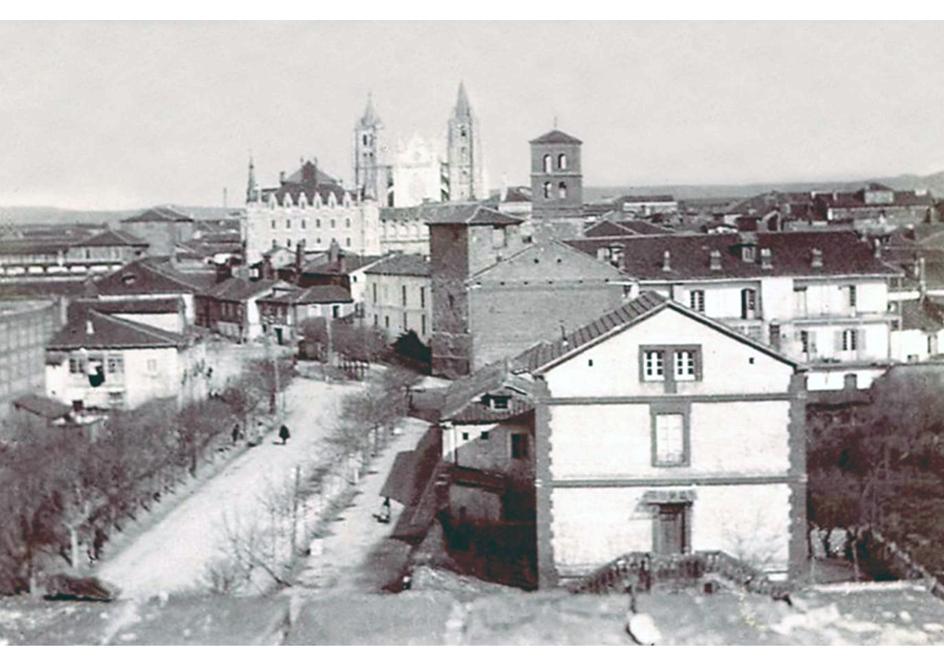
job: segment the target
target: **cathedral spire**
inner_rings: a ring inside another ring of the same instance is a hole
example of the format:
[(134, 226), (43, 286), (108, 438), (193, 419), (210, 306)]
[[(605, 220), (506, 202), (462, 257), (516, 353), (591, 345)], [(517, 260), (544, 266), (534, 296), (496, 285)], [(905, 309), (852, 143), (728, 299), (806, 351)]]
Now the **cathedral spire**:
[(250, 152), (248, 170), (248, 177), (246, 198), (246, 202), (255, 201), (256, 184), (254, 170), (254, 164), (251, 152)]
[(364, 113), (360, 120), (360, 125), (367, 127), (373, 126), (381, 122), (375, 111), (372, 99), (372, 92), (368, 92), (367, 102)]
[(463, 81), (460, 81), (456, 105), (455, 104), (454, 115), (457, 117), (463, 117), (471, 115), (471, 109)]

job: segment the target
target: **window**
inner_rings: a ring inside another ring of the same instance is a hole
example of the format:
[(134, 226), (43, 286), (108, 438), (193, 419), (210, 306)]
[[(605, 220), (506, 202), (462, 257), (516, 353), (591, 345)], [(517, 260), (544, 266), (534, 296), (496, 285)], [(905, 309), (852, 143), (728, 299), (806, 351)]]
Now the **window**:
[(372, 296), (373, 302), (375, 305), (378, 301), (377, 288), (377, 283), (373, 283), (372, 286)]
[(552, 187), (550, 182), (544, 182), (542, 187), (543, 193), (543, 199), (551, 199), (551, 191)]
[(756, 248), (752, 245), (746, 245), (742, 247), (742, 258), (744, 262), (753, 262), (756, 258)]
[(321, 222), (320, 218), (315, 218), (316, 228), (321, 228)]
[(685, 436), (685, 415), (681, 413), (656, 413), (654, 417), (654, 450), (653, 465), (658, 466), (681, 466), (687, 463)]
[(345, 246), (347, 247), (351, 247), (351, 237), (350, 239), (349, 237), (345, 239)]
[(277, 246), (277, 241), (276, 239), (272, 239), (272, 248), (278, 247)]
[(799, 333), (799, 337), (801, 348), (802, 353), (808, 355), (810, 352), (810, 339), (809, 332), (805, 330), (801, 330)]
[(288, 230), (291, 229), (291, 221), (290, 219), (286, 219), (285, 223), (286, 225), (286, 227), (284, 227)]
[(546, 173), (552, 173), (552, 157), (549, 153), (543, 156), (543, 171)]
[(292, 240), (290, 237), (286, 242), (287, 247), (290, 248), (292, 247)]
[(560, 182), (558, 188), (558, 197), (563, 200), (567, 198), (567, 187), (565, 182)]
[(857, 350), (858, 338), (858, 334), (857, 330), (851, 329), (842, 331), (841, 346), (842, 351), (853, 351)]
[(379, 315), (375, 314), (373, 316), (373, 326), (375, 327), (379, 325), (379, 321), (378, 316)]
[(339, 318), (340, 314), (340, 306), (338, 305), (333, 305), (332, 308), (332, 317), (336, 319), (337, 318)]
[(83, 373), (82, 364), (81, 359), (77, 357), (69, 357), (69, 372), (72, 374), (79, 374)]
[(330, 228), (334, 229), (336, 226), (336, 222), (334, 218), (333, 218), (331, 219), (330, 220)]
[(464, 441), (468, 441), (469, 439), (469, 433), (467, 432), (463, 432), (462, 435), (462, 440)]
[(559, 170), (565, 170), (567, 167), (567, 158), (565, 154), (559, 154), (557, 160), (557, 165)]
[(307, 228), (307, 223), (305, 219), (302, 219), (301, 222), (301, 227), (303, 230)]
[(425, 308), (425, 287), (420, 287), (420, 304), (421, 308)]
[(679, 350), (674, 352), (674, 375), (676, 380), (683, 381), (691, 381), (696, 380), (696, 350), (685, 349), (687, 350)]
[(402, 315), (402, 329), (405, 333), (407, 331), (409, 326), (408, 321), (408, 315), (405, 311)]
[(741, 319), (754, 319), (757, 315), (757, 290), (750, 288), (741, 290)]
[(480, 439), (483, 440), (488, 440), (490, 436), (489, 432), (487, 431), (482, 431), (480, 435)]
[(508, 397), (504, 396), (494, 396), (496, 397), (491, 397), (492, 407), (497, 410), (507, 410), (509, 401)]
[(421, 335), (425, 335), (427, 333), (426, 322), (426, 315), (422, 313), (421, 318)]
[(110, 407), (115, 408), (120, 408), (124, 406), (125, 401), (124, 392), (108, 392), (108, 402)]
[(848, 295), (848, 305), (850, 309), (855, 309), (857, 305), (857, 288), (854, 284), (847, 287)]
[(276, 229), (276, 220), (272, 219), (274, 220), (271, 220), (271, 229)]
[(803, 287), (798, 287), (794, 289), (794, 306), (796, 315), (800, 317), (807, 317), (807, 287)]
[(389, 316), (386, 316), (384, 317), (385, 321), (385, 328), (389, 329), (390, 325)]
[(123, 373), (124, 369), (123, 366), (123, 356), (119, 355), (107, 357), (106, 364), (106, 370), (108, 374)]
[(692, 290), (690, 293), (690, 307), (695, 311), (703, 313), (705, 310), (705, 294), (704, 290)]
[(405, 285), (401, 286), (401, 290), (402, 306), (407, 306), (407, 288)]
[(350, 228), (351, 226), (351, 220), (349, 217), (345, 219), (345, 226), (346, 228)]
[(516, 433), (511, 434), (511, 459), (526, 459), (528, 456), (528, 434)]
[(643, 373), (645, 381), (659, 381), (664, 380), (664, 352), (660, 350), (648, 350), (644, 352), (644, 369)]

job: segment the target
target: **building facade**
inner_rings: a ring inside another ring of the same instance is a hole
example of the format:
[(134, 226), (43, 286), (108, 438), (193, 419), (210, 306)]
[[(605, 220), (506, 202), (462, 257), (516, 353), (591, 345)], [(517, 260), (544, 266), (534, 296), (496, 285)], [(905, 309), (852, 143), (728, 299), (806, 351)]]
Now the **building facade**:
[(535, 219), (573, 218), (581, 216), (583, 201), (582, 187), (581, 140), (555, 129), (530, 141), (531, 153), (531, 176), (532, 214)]
[(706, 314), (810, 367), (809, 390), (844, 388), (847, 376), (854, 376), (859, 388), (868, 388), (873, 379), (885, 371), (893, 359), (889, 334), (900, 316), (889, 307), (889, 283), (900, 271), (884, 263), (875, 249), (851, 232), (833, 231), (722, 234), (683, 234), (573, 240), (569, 244), (616, 265), (624, 274), (630, 295), (653, 290), (698, 312)]
[(47, 396), (72, 406), (77, 411), (85, 409), (133, 409), (152, 399), (174, 399), (179, 406), (206, 398), (208, 389), (208, 374), (205, 345), (181, 335), (86, 308), (79, 313), (70, 313), (68, 322), (50, 339), (46, 351), (45, 383)]
[(210, 289), (195, 296), (195, 325), (207, 328), (224, 336), (239, 342), (247, 342), (255, 340), (263, 336), (262, 318), (257, 304), (258, 300), (276, 291), (290, 292), (296, 288), (292, 285), (278, 280), (266, 280), (250, 281), (239, 278), (229, 278)]
[(40, 280), (78, 280), (111, 272), (142, 256), (148, 247), (148, 242), (124, 231), (104, 230), (90, 235), (39, 237), (6, 238), (0, 242), (0, 282), (16, 282)]
[(371, 266), (365, 271), (364, 322), (384, 330), (390, 342), (410, 331), (415, 332), (421, 341), (428, 344), (432, 333), (432, 283), (429, 258), (423, 255), (409, 254), (397, 254), (386, 258)]
[(334, 240), (345, 250), (359, 254), (378, 254), (380, 250), (380, 233), (379, 206), (374, 200), (363, 198), (346, 190), (332, 177), (319, 170), (315, 162), (310, 160), (304, 162), (299, 170), (287, 177), (282, 173), (279, 187), (256, 189), (247, 202), (245, 228), (246, 258), (248, 264), (257, 264), (264, 253), (274, 248), (283, 247), (293, 251), (302, 241), (308, 251), (325, 251)]
[(704, 550), (724, 551), (772, 574), (800, 574), (806, 558), (805, 386), (795, 362), (730, 328), (656, 294), (647, 293), (560, 341), (538, 345), (516, 359), (516, 367), (534, 377), (538, 570), (541, 587), (581, 576), (632, 550), (674, 556)]
[(195, 227), (195, 220), (191, 215), (174, 208), (165, 206), (152, 208), (138, 215), (122, 220), (121, 225), (124, 230), (142, 238), (148, 243), (147, 250), (149, 256), (169, 256), (173, 254), (176, 245), (189, 241), (193, 238)]
[(44, 360), (46, 343), (62, 324), (60, 307), (54, 302), (42, 300), (24, 301), (0, 301), (0, 424), (8, 416), (11, 402), (21, 395), (43, 392), (45, 383)]

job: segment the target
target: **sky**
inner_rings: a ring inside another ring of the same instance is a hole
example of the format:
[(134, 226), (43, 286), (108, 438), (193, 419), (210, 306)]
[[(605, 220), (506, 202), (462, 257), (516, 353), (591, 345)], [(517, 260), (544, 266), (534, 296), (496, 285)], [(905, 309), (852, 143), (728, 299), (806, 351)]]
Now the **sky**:
[(556, 125), (583, 140), (584, 185), (719, 184), (849, 179), (944, 170), (944, 23), (485, 23), (341, 23), (315, 22), (215, 23), (108, 23), (0, 23), (0, 205), (48, 205), (80, 209), (128, 209), (163, 203), (220, 206), (225, 186), (230, 206), (240, 205), (245, 195), (248, 157), (252, 153), (260, 183), (275, 183), (280, 170), (295, 170), (301, 157), (318, 157), (320, 168), (348, 182), (352, 177), (352, 130), (370, 91), (389, 136), (443, 138), (460, 80), (464, 82), (482, 131), (489, 185), (529, 183), (528, 141)]

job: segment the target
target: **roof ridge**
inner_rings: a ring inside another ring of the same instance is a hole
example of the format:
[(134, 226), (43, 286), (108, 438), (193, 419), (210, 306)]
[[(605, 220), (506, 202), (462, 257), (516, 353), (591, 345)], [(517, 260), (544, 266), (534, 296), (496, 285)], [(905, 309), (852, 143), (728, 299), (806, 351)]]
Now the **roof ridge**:
[(157, 328), (119, 317), (104, 313), (94, 309), (88, 309), (87, 314), (97, 316), (118, 324), (127, 326), (134, 330), (148, 334), (163, 341), (175, 341), (175, 343), (186, 338), (184, 336), (177, 333), (161, 330)]

